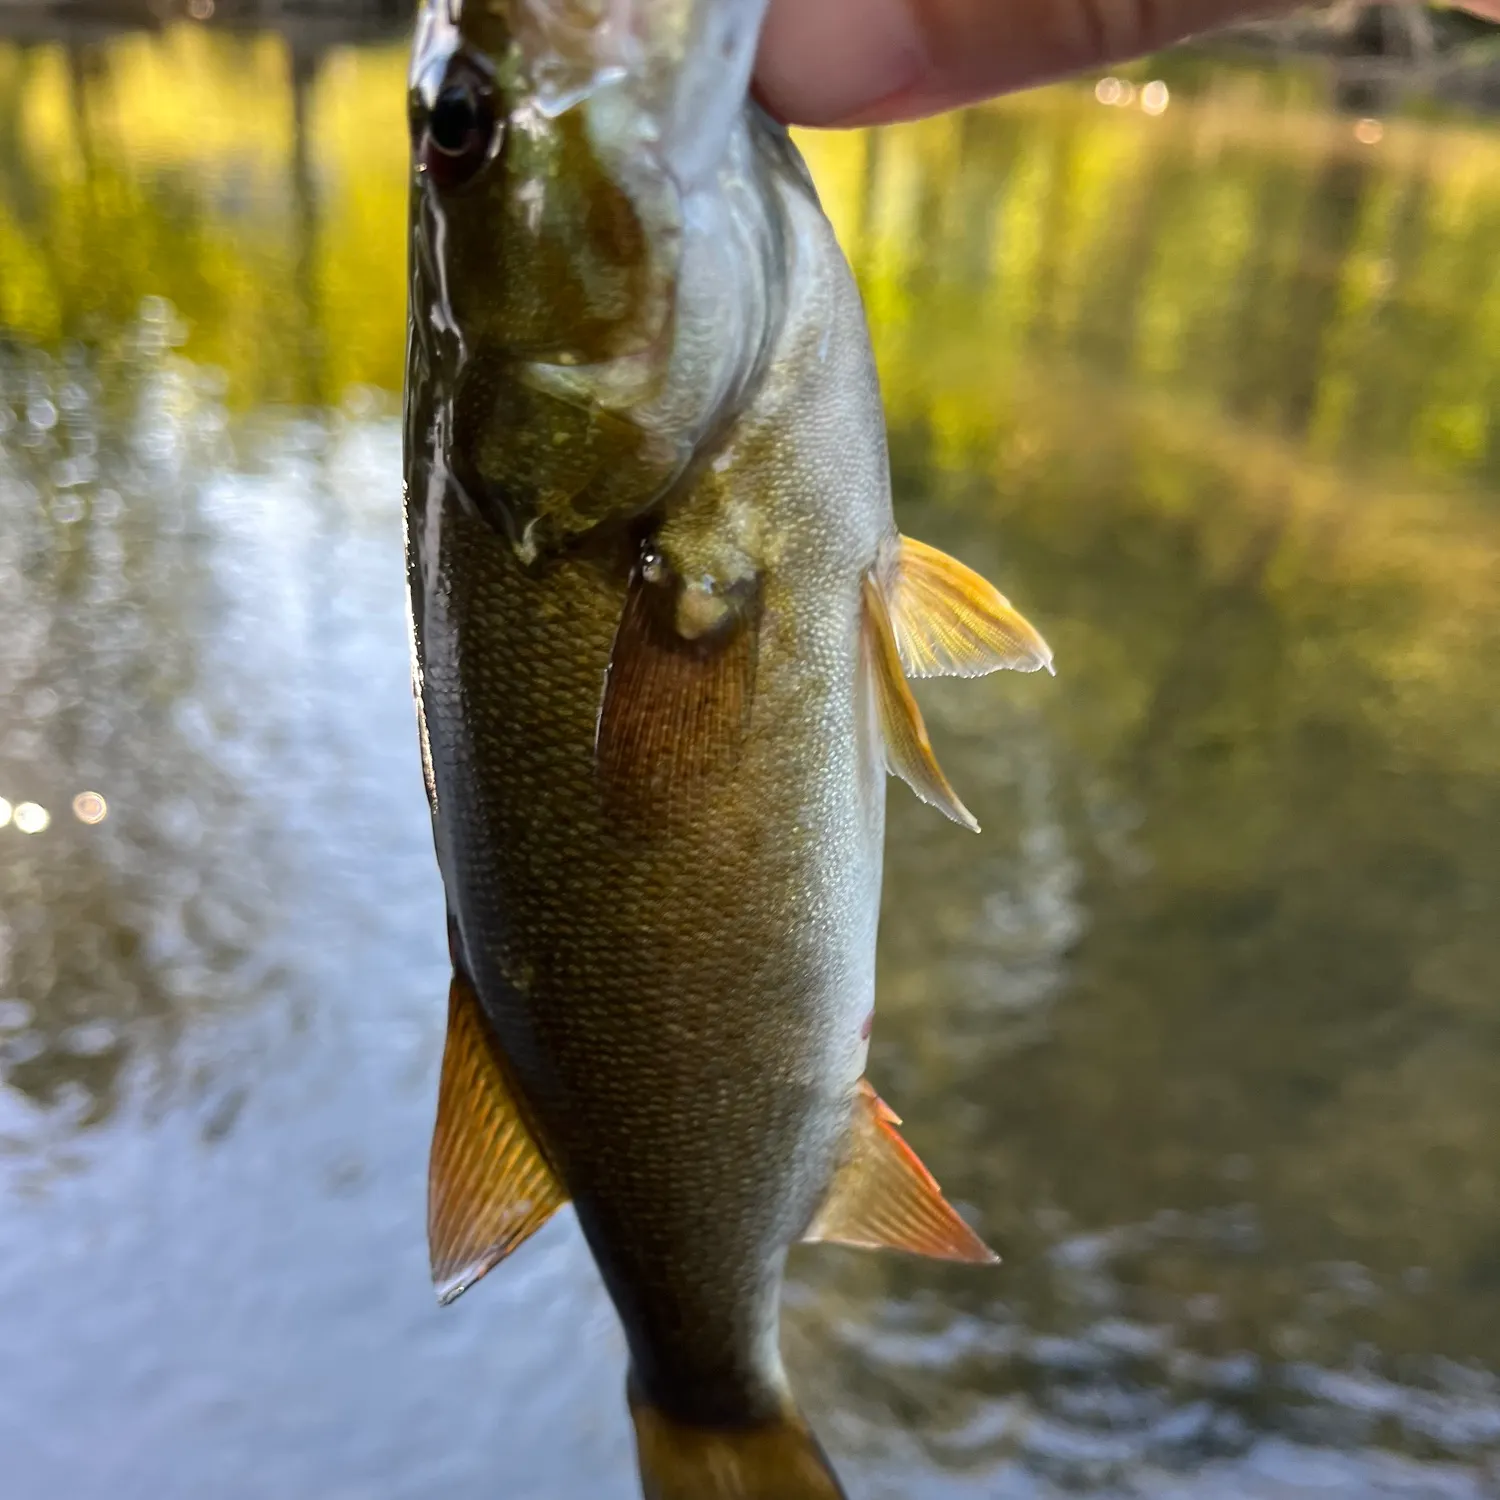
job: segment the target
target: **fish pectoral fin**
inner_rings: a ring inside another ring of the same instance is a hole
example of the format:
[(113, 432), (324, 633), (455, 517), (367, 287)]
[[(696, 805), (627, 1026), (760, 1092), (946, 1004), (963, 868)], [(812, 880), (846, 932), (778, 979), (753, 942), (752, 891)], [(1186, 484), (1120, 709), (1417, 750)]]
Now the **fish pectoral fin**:
[(473, 986), (463, 973), (456, 970), (450, 988), (449, 1018), (429, 1166), (428, 1235), (432, 1277), (443, 1305), (453, 1301), (534, 1233), (566, 1200), (566, 1193), (522, 1117), (515, 1092)]
[(803, 1238), (808, 1241), (836, 1243), (865, 1248), (893, 1248), (934, 1258), (975, 1263), (995, 1263), (999, 1259), (968, 1226), (943, 1195), (938, 1184), (894, 1127), (900, 1122), (863, 1078), (858, 1087), (846, 1153), (825, 1201)]
[(677, 628), (680, 581), (639, 566), (633, 572), (611, 653), (596, 729), (595, 764), (607, 800), (615, 807), (651, 813), (679, 800), (700, 781), (737, 763), (748, 727), (754, 686), (758, 636), (758, 589), (751, 583), (721, 603), (720, 612), (691, 638)]
[(863, 581), (862, 639), (865, 668), (869, 676), (889, 770), (903, 779), (922, 800), (934, 806), (960, 825), (978, 832), (979, 825), (952, 788), (937, 761), (919, 708), (907, 683), (884, 594), (873, 576), (867, 573)]
[(1003, 668), (1027, 672), (1044, 669), (1053, 674), (1051, 649), (1033, 626), (985, 579), (950, 556), (914, 539), (902, 537), (892, 562), (883, 569), (883, 581), (897, 647), (907, 676), (980, 676)]

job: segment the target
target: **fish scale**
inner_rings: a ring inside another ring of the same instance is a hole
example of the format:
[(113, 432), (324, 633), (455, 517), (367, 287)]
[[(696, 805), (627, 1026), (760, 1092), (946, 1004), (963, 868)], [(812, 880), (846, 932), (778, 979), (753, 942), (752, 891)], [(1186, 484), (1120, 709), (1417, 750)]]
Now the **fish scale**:
[[(796, 1104), (817, 1102), (784, 1073), (785, 1040), (831, 1030), (801, 1012), (825, 1002), (824, 985), (802, 946), (786, 943), (809, 876), (792, 840), (770, 861), (757, 858), (762, 832), (736, 799), (726, 814), (642, 833), (610, 823), (599, 808), (591, 752), (594, 713), (625, 585), (581, 564), (524, 584), (509, 549), (454, 516), (452, 596), (475, 604), (448, 625), (455, 639), (484, 643), (454, 667), (454, 692), (429, 648), (429, 689), (482, 707), (432, 736), (439, 786), (452, 786), (443, 819), (462, 833), (450, 840), (453, 893), (468, 966), (607, 1277), (625, 1287), (646, 1348), (669, 1344), (688, 1387), (722, 1365), (723, 1351), (759, 1336), (776, 1315), (765, 1267), (803, 1229), (826, 1179), (838, 1134)], [(539, 586), (574, 604), (565, 617), (540, 624), (527, 595)], [(786, 1164), (801, 1163), (811, 1186), (787, 1192)], [(684, 1263), (678, 1242), (685, 1232), (702, 1250)], [(829, 1104), (843, 1106), (847, 1090), (835, 1083)]]

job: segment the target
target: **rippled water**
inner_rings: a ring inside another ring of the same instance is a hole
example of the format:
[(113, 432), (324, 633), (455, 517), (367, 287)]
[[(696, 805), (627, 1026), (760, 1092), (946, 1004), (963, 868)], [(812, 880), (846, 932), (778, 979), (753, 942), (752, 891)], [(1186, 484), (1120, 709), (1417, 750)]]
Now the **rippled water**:
[[(796, 1254), (785, 1337), (801, 1393), (860, 1496), (1452, 1497), (1500, 1494), (1500, 514), (1500, 139), (1482, 122), (1423, 111), (1366, 125), (1330, 112), (1320, 76), (1183, 59), (1098, 91), (1092, 80), (913, 129), (808, 141), (809, 155), (865, 285), (889, 400), (900, 523), (994, 576), (1050, 637), (1060, 677), (923, 686), (941, 758), (986, 831), (968, 839), (895, 787), (872, 1073), (925, 1158), (1007, 1258), (996, 1272), (811, 1248)], [(567, 1215), (452, 1310), (434, 1306), (423, 1246), (424, 1171), (444, 1013), (447, 958), (408, 695), (398, 516), (403, 184), (401, 51), (176, 30), (71, 47), (0, 45), (0, 805), (0, 1483), (5, 1500), (625, 1499), (634, 1492), (618, 1330)]]

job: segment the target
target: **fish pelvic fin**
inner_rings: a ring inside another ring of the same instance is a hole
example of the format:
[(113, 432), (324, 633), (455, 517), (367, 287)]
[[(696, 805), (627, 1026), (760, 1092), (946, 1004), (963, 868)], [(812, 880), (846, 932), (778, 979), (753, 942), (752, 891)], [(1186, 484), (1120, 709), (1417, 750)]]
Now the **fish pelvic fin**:
[(847, 1496), (813, 1433), (793, 1407), (770, 1421), (734, 1428), (707, 1428), (680, 1424), (641, 1398), (631, 1384), (630, 1403), (644, 1500), (847, 1500)]
[(902, 537), (880, 573), (897, 647), (906, 675), (911, 677), (980, 676), (1003, 668), (1028, 672), (1044, 669), (1054, 675), (1052, 651), (1037, 630), (988, 581), (947, 554), (911, 538)]
[(872, 572), (863, 579), (862, 647), (865, 669), (869, 677), (885, 752), (887, 768), (906, 782), (921, 800), (933, 805), (958, 824), (977, 832), (980, 827), (947, 780), (936, 759), (922, 715), (907, 682), (884, 592)]
[(895, 1129), (900, 1119), (884, 1104), (866, 1080), (859, 1081), (845, 1154), (826, 1198), (803, 1239), (868, 1248), (893, 1248), (928, 1257), (970, 1263), (995, 1263), (1000, 1259), (969, 1227), (943, 1195), (938, 1183)]
[(441, 1304), (457, 1298), (548, 1221), (568, 1196), (523, 1118), (518, 1098), (471, 981), (456, 969), (450, 988), (449, 1019), (441, 1072), (438, 1108), (429, 1162), (428, 1233), (431, 1273)]

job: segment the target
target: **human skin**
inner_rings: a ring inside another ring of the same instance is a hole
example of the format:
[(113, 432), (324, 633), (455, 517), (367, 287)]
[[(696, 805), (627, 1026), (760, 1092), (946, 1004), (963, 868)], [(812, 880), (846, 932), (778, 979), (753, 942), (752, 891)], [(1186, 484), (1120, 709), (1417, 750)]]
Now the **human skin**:
[(820, 126), (870, 124), (931, 114), (1007, 91), (1039, 84), (1091, 66), (1122, 61), (1171, 44), (1191, 34), (1249, 18), (1289, 12), (1299, 7), (1284, 0), (771, 0), (755, 74), (758, 95), (771, 112), (788, 123)]

